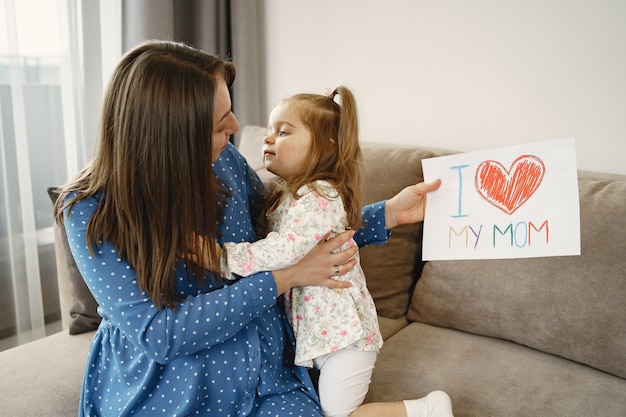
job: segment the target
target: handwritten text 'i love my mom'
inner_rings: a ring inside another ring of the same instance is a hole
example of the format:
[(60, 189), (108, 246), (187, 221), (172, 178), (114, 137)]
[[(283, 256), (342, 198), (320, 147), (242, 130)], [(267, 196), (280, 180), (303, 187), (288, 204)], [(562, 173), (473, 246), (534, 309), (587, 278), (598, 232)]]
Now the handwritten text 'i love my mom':
[[(448, 239), (449, 247), (464, 243), (465, 247), (476, 249), (480, 242), (489, 240), (492, 247), (499, 245), (522, 248), (534, 244), (549, 244), (549, 224), (547, 219), (540, 221), (514, 221), (511, 216), (523, 205), (529, 201), (535, 192), (540, 186), (546, 170), (544, 163), (539, 157), (532, 155), (521, 155), (514, 160), (509, 169), (505, 168), (499, 161), (487, 160), (480, 163), (474, 173), (473, 187), (482, 199), (508, 215), (511, 220), (501, 223), (493, 224), (490, 237), (482, 237), (490, 232), (484, 233), (483, 224), (477, 225), (469, 223), (461, 227), (450, 226)], [(464, 178), (470, 171), (471, 165), (457, 165), (449, 168), (458, 172), (458, 203), (457, 212), (450, 216), (455, 219), (466, 218), (471, 218), (471, 214), (464, 212), (463, 200), (464, 196)]]

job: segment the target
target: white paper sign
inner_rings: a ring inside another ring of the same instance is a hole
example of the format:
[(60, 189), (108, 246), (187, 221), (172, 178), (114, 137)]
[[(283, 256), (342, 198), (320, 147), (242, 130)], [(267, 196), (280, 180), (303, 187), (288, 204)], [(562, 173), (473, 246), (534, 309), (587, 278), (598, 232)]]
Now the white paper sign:
[(574, 138), (569, 138), (427, 159), (422, 161), (425, 182), (430, 182), (438, 178), (442, 180), (441, 187), (436, 191), (428, 194), (424, 223), (423, 260), (521, 258), (573, 255), (580, 255), (580, 238), (579, 199)]

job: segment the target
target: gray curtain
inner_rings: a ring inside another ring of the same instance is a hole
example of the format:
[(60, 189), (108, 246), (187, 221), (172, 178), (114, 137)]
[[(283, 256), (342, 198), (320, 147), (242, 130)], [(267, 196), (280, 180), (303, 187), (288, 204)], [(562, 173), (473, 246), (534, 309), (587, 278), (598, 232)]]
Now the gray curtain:
[(122, 0), (122, 47), (125, 52), (144, 40), (155, 39), (182, 41), (208, 52), (233, 61), (237, 68), (237, 77), (232, 93), (233, 109), (242, 126), (249, 125), (265, 125), (265, 120), (261, 113), (261, 94), (262, 88), (260, 84), (259, 23), (256, 1), (240, 0)]

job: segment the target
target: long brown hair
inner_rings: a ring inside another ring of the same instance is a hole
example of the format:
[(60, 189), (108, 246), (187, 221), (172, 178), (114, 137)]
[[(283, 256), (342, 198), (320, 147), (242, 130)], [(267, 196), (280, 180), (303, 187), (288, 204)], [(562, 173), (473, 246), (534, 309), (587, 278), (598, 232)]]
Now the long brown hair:
[[(362, 177), (362, 154), (359, 142), (358, 117), (356, 101), (351, 91), (346, 86), (339, 86), (328, 95), (312, 94), (298, 94), (281, 101), (294, 106), (301, 120), (310, 132), (312, 137), (311, 154), (303, 174), (296, 177), (288, 184), (281, 178), (277, 178), (277, 183), (268, 197), (267, 202), (269, 207), (287, 191), (297, 198), (296, 190), (305, 185), (314, 186), (313, 181), (324, 180), (332, 184), (337, 190), (343, 201), (347, 216), (347, 226), (356, 230), (361, 225)], [(335, 101), (336, 94), (341, 98), (341, 105)], [(316, 188), (316, 192), (324, 192)]]
[[(214, 100), (218, 76), (223, 76), (230, 89), (235, 78), (235, 68), (233, 64), (182, 43), (162, 41), (149, 41), (128, 52), (116, 67), (103, 100), (98, 148), (94, 160), (61, 190), (54, 212), (57, 223), (63, 225), (63, 210), (72, 208), (77, 201), (101, 193), (101, 200), (89, 222), (86, 239), (92, 255), (100, 239), (111, 242), (123, 258), (127, 259), (135, 270), (139, 286), (148, 293), (156, 306), (174, 308), (173, 300), (177, 300), (174, 280), (178, 254), (188, 251), (217, 258), (215, 244), (205, 244), (189, 238), (195, 233), (206, 237), (211, 243), (216, 239), (216, 223), (221, 218), (220, 203), (223, 198), (223, 191), (212, 171), (212, 141)], [(191, 269), (196, 278), (203, 276), (203, 270), (193, 263)], [(74, 197), (66, 199), (67, 194), (77, 192)]]

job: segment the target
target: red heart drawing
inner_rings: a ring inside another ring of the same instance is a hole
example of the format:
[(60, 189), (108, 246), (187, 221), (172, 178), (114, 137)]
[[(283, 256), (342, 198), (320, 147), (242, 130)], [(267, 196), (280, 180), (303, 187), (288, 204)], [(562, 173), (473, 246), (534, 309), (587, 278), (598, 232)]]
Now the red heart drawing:
[(475, 186), (480, 195), (491, 204), (510, 215), (526, 202), (534, 193), (540, 185), (545, 173), (545, 165), (541, 159), (533, 155), (520, 155), (512, 164), (510, 169), (506, 170), (502, 164), (496, 161), (488, 160), (481, 163), (478, 167), (475, 174)]

